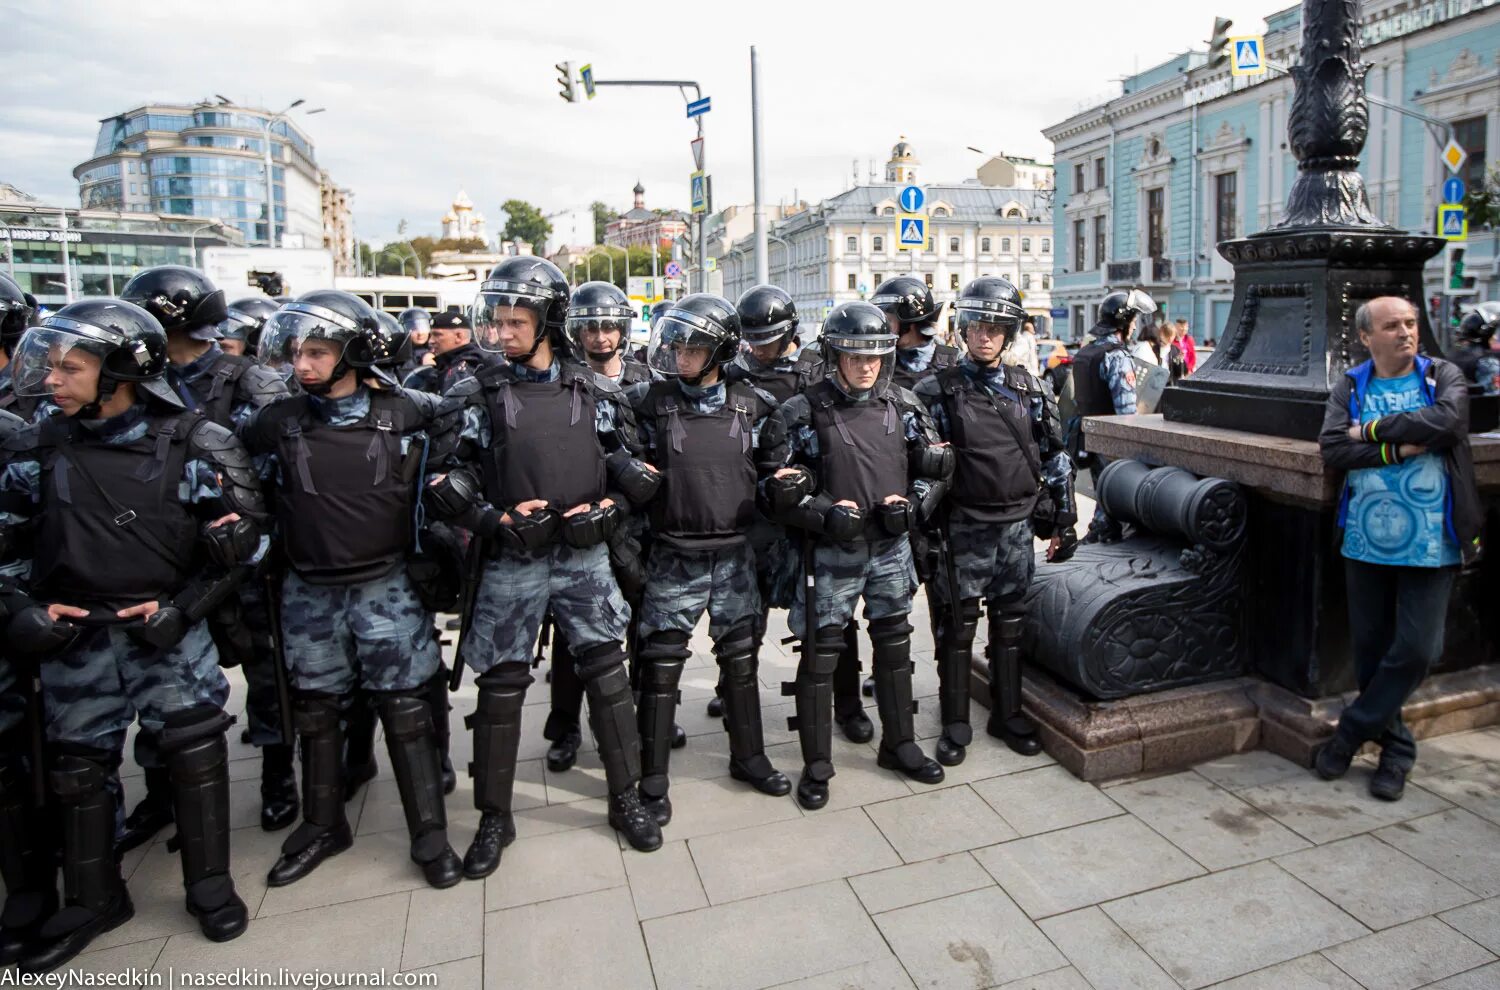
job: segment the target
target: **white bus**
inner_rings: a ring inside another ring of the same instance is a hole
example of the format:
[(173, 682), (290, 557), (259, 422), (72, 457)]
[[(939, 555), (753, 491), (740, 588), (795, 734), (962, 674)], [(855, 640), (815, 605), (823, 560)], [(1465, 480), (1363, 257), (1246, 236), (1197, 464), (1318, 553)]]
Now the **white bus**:
[(396, 315), (407, 308), (415, 306), (427, 310), (434, 315), (453, 309), (468, 310), (478, 295), (481, 282), (474, 280), (417, 279), (413, 276), (376, 276), (352, 277), (339, 276), (334, 279), (334, 287), (358, 296), (377, 309)]

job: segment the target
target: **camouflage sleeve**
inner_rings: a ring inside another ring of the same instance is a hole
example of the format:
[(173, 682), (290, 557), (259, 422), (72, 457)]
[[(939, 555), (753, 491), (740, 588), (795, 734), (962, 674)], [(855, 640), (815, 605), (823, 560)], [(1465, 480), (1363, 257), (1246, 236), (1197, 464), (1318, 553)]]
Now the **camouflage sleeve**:
[(926, 410), (932, 421), (934, 432), (945, 442), (951, 438), (951, 427), (941, 385), (936, 376), (930, 376), (917, 384), (913, 393)]
[(1476, 367), (1476, 379), (1486, 396), (1500, 395), (1500, 359), (1493, 355), (1486, 355), (1479, 358)]
[(1137, 401), (1133, 363), (1127, 351), (1122, 348), (1107, 351), (1100, 366), (1100, 373), (1109, 388), (1113, 401), (1116, 415), (1130, 415), (1137, 412)]
[(1042, 480), (1055, 494), (1064, 486), (1070, 485), (1075, 472), (1071, 457), (1067, 454), (1062, 423), (1057, 403), (1048, 385), (1032, 375), (1030, 398), (1030, 414), (1042, 461)]

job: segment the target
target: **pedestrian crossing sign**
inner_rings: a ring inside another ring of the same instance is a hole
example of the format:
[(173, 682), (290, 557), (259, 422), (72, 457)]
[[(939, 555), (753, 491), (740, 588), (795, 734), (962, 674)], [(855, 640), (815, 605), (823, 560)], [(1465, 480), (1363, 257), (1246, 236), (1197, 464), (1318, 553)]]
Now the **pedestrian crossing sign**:
[(1263, 56), (1263, 36), (1245, 36), (1230, 39), (1230, 46), (1232, 55), (1231, 64), (1232, 75), (1239, 76), (1262, 75), (1266, 72)]
[(926, 244), (926, 217), (918, 214), (901, 214), (897, 221), (897, 242), (899, 250), (922, 250)]
[(1467, 226), (1466, 211), (1463, 205), (1440, 205), (1438, 209), (1438, 235), (1450, 241), (1467, 241)]

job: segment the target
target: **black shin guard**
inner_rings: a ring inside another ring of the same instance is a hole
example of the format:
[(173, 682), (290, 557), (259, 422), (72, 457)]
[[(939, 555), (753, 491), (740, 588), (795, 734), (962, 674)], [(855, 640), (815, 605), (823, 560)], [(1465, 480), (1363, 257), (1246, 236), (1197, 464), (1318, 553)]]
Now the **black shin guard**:
[(1041, 747), (1034, 722), (1022, 712), (1022, 697), (1021, 641), (1025, 616), (1020, 611), (997, 606), (989, 614), (989, 662), (991, 709), (990, 733), (1004, 739), (1011, 748), (1024, 754), (1037, 753)]
[(526, 664), (504, 663), (481, 675), (476, 681), (479, 691), (474, 714), (467, 717), (466, 724), (474, 733), (474, 759), (468, 768), (474, 783), (474, 807), (483, 812), (510, 813), (526, 689), (534, 681)]
[(715, 646), (721, 694), (724, 700), (724, 719), (731, 757), (754, 778), (764, 777), (773, 770), (764, 752), (764, 736), (756, 668), (756, 638), (749, 630), (735, 629), (726, 634)]
[(610, 794), (614, 795), (636, 786), (641, 774), (640, 739), (628, 675), (625, 669), (624, 656), (618, 643), (608, 643), (578, 653), (579, 674), (584, 681), (588, 704), (589, 722), (598, 744)]
[[(74, 916), (80, 921), (106, 913), (123, 891), (123, 883), (114, 851), (115, 801), (105, 784), (115, 767), (100, 754), (84, 755), (64, 752), (56, 758), (50, 776), (52, 788), (59, 801), (59, 818), (63, 849), (64, 915), (74, 908), (88, 913)], [(77, 927), (66, 923), (63, 928)]]
[[(862, 685), (858, 635), (860, 626), (852, 617), (838, 632), (837, 661), (831, 680), (834, 703), (842, 716), (862, 709), (861, 692)], [(824, 631), (819, 629), (819, 643), (824, 643)]]
[(303, 823), (283, 842), (283, 853), (294, 853), (305, 847), (319, 834), (345, 824), (343, 789), (343, 735), (340, 722), (345, 702), (341, 697), (326, 694), (298, 693), (293, 702), (294, 721), (301, 742)]
[(413, 846), (413, 856), (420, 862), (431, 860), (447, 849), (445, 808), (441, 767), (431, 710), (426, 700), (405, 694), (383, 696), (378, 703), (380, 717), (384, 727), (387, 746)]
[[(817, 781), (826, 781), (834, 775), (832, 760), (832, 742), (834, 679), (844, 647), (844, 631), (838, 626), (827, 626), (818, 630), (814, 650), (802, 653), (795, 682), (782, 684), (782, 696), (795, 696), (797, 714), (788, 720), (788, 728), (798, 732), (806, 775)], [(855, 668), (855, 698), (858, 699), (858, 672)]]
[(638, 723), (641, 751), (641, 775), (640, 788), (643, 796), (655, 799), (667, 794), (671, 745), (673, 740), (676, 708), (680, 699), (678, 687), (683, 668), (690, 653), (687, 647), (688, 635), (677, 632), (662, 632), (649, 635), (641, 644), (638, 660)]
[(580, 731), (584, 690), (583, 682), (578, 676), (575, 659), (561, 633), (554, 628), (552, 636), (552, 656), (550, 668), (550, 710), (544, 727), (543, 736), (550, 741), (558, 741), (568, 733)]
[(955, 631), (951, 613), (945, 613), (939, 625), (937, 664), (939, 687), (940, 716), (944, 733), (950, 741), (960, 746), (967, 746), (973, 741), (969, 712), (969, 688), (972, 651), (979, 615), (979, 599), (965, 599), (960, 604), (960, 624)]
[(915, 710), (912, 691), (912, 666), (910, 658), (910, 635), (912, 628), (903, 615), (875, 620), (871, 624), (873, 673), (876, 685), (876, 697), (881, 727), (881, 748), (907, 767), (919, 767), (925, 759), (915, 742), (913, 714)]

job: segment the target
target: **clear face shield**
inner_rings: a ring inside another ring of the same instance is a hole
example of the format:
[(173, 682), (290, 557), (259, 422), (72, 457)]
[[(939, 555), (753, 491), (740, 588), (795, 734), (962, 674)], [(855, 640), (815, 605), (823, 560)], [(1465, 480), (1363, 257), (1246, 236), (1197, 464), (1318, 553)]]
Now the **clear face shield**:
[(543, 321), (549, 298), (538, 287), (529, 283), (500, 280), (486, 280), (471, 312), (473, 341), (484, 351), (505, 355), (508, 359), (527, 358), (535, 353), (545, 332)]
[(1127, 296), (1126, 306), (1137, 315), (1128, 329), (1127, 339), (1133, 339), (1137, 337), (1139, 328), (1150, 325), (1154, 321), (1150, 318), (1157, 312), (1159, 307), (1151, 296), (1141, 289), (1131, 289)]
[(698, 382), (710, 369), (711, 363), (723, 339), (722, 330), (695, 314), (673, 309), (666, 312), (655, 322), (648, 347), (647, 362), (652, 371), (665, 376), (682, 378), (690, 383)]
[(275, 371), (284, 379), (290, 379), (295, 373), (295, 364), (305, 341), (319, 341), (317, 349), (320, 353), (333, 353), (335, 366), (341, 358), (347, 337), (362, 330), (356, 322), (338, 313), (318, 306), (293, 302), (286, 305), (269, 319), (262, 331), (257, 356), (258, 362)]
[(1021, 317), (996, 304), (980, 305), (964, 301), (959, 304), (955, 314), (955, 328), (970, 358), (978, 365), (991, 365), (998, 361), (1019, 333)]
[(829, 378), (847, 394), (857, 397), (883, 392), (892, 379), (895, 365), (896, 338), (895, 334), (874, 336), (842, 336), (825, 334), (823, 338), (825, 361)]
[(57, 393), (67, 394), (83, 402), (92, 400), (97, 394), (103, 352), (124, 340), (117, 335), (110, 341), (108, 331), (51, 317), (46, 324), (30, 329), (23, 334), (11, 358), (12, 388), (16, 396), (52, 398)]
[(609, 307), (607, 312), (602, 306), (599, 310), (570, 311), (565, 323), (565, 333), (571, 350), (576, 360), (602, 362), (608, 361), (625, 346), (630, 334), (631, 316), (627, 313), (621, 316), (614, 307)]

